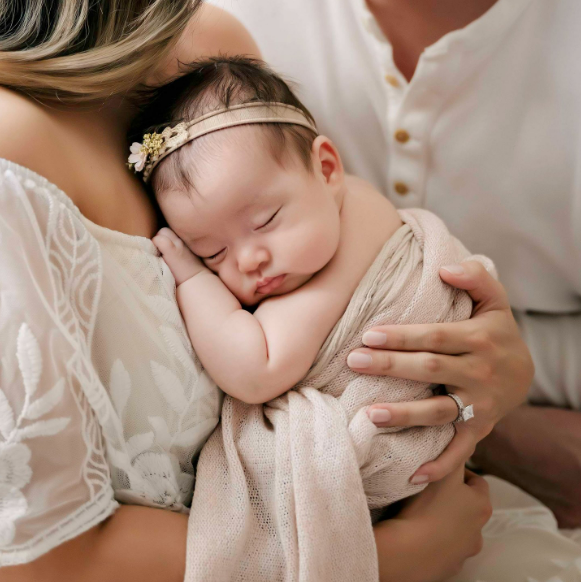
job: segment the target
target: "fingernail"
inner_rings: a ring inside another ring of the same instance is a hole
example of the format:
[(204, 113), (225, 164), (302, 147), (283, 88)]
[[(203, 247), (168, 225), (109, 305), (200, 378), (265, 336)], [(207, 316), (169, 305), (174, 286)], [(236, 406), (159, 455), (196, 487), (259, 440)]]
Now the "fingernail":
[(422, 484), (428, 482), (430, 476), (426, 475), (416, 475), (410, 480), (411, 484)]
[(363, 334), (362, 340), (365, 345), (370, 346), (381, 346), (385, 344), (387, 337), (385, 333), (372, 331), (368, 331)]
[(356, 352), (352, 352), (354, 353), (350, 353), (347, 359), (347, 365), (351, 368), (366, 368), (370, 366), (372, 362), (371, 356), (367, 354)]
[(465, 274), (465, 271), (463, 266), (459, 264), (454, 264), (456, 265), (450, 265), (444, 266), (441, 268), (455, 275), (460, 275)]
[(379, 423), (386, 423), (390, 421), (392, 416), (389, 410), (381, 409), (373, 409), (368, 411), (368, 415), (371, 421), (376, 424)]

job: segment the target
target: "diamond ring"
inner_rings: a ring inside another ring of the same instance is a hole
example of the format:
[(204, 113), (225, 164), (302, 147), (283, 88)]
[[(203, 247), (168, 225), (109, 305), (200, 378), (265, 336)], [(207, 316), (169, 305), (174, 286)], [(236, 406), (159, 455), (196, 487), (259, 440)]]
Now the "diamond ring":
[(460, 397), (455, 394), (451, 393), (445, 394), (454, 400), (458, 408), (458, 417), (452, 422), (457, 423), (466, 422), (474, 417), (473, 404), (465, 407)]

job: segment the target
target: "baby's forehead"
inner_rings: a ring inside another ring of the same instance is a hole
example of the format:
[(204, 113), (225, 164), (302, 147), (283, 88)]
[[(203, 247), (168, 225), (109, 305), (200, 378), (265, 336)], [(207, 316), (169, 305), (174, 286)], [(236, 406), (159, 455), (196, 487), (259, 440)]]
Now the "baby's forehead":
[(180, 160), (185, 172), (191, 175), (192, 182), (197, 183), (205, 182), (218, 176), (226, 180), (236, 181), (250, 175), (257, 183), (261, 175), (301, 169), (301, 164), (291, 140), (284, 137), (277, 128), (267, 124), (250, 124), (225, 129), (208, 134), (186, 145), (185, 151)]
[(243, 188), (226, 188), (222, 190), (212, 192), (196, 191), (178, 192), (167, 198), (162, 208), (170, 226), (184, 235), (187, 233), (190, 241), (219, 234), (234, 225), (260, 219), (263, 213), (275, 204), (278, 199), (277, 195), (272, 191), (259, 189), (247, 190)]

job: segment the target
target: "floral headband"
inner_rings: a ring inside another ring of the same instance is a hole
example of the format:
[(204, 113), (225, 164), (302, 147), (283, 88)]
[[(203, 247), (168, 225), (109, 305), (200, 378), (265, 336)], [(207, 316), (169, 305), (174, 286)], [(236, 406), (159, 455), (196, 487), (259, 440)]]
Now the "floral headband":
[(210, 112), (189, 122), (183, 122), (173, 127), (167, 127), (160, 133), (149, 133), (144, 135), (142, 143), (134, 142), (130, 148), (131, 154), (128, 159), (128, 166), (137, 173), (143, 172), (143, 181), (147, 182), (154, 168), (168, 155), (189, 142), (209, 133), (235, 126), (260, 123), (283, 123), (303, 126), (318, 134), (316, 127), (308, 119), (302, 111), (290, 105), (279, 103), (252, 102)]

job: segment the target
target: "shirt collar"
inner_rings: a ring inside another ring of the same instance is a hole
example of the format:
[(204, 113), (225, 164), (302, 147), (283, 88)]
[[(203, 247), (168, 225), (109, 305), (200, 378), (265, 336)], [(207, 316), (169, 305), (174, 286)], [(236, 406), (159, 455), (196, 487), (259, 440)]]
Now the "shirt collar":
[[(484, 14), (461, 29), (455, 30), (445, 35), (432, 45), (426, 48), (425, 53), (431, 56), (445, 53), (451, 50), (477, 50), (494, 37), (499, 37), (505, 34), (531, 2), (539, 0), (498, 0), (495, 4)], [(360, 14), (365, 28), (378, 42), (391, 45), (364, 0), (355, 0), (359, 6)]]

